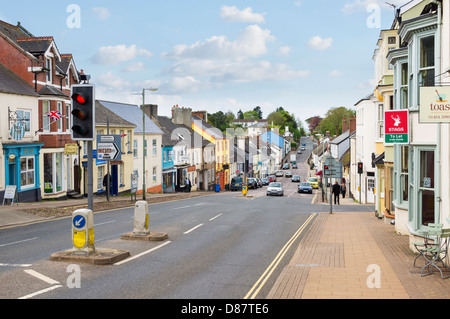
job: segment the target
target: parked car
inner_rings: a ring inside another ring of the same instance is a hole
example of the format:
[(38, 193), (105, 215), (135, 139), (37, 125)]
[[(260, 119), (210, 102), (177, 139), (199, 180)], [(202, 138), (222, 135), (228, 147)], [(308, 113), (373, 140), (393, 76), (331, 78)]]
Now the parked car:
[(292, 177), (292, 175), (293, 175), (291, 171), (287, 171), (285, 174), (285, 177)]
[(289, 169), (289, 163), (285, 163), (282, 168), (283, 169)]
[(315, 177), (310, 177), (312, 178), (308, 178), (307, 181), (308, 182), (311, 184), (312, 188), (317, 189), (319, 188), (318, 185), (319, 182), (317, 178)]
[(313, 190), (311, 184), (308, 182), (301, 182), (298, 186), (298, 193), (308, 193), (312, 194)]
[(248, 177), (247, 182), (248, 189), (256, 189), (258, 188), (257, 183), (257, 182), (256, 178), (249, 178)]
[(263, 186), (262, 184), (262, 180), (260, 178), (256, 178), (257, 182), (257, 185), (259, 188)]
[(275, 176), (278, 177), (283, 177), (284, 173), (280, 170), (278, 171), (276, 171)]
[(268, 185), (266, 194), (267, 196), (272, 195), (284, 196), (283, 185), (279, 182), (273, 182)]
[(269, 178), (267, 177), (265, 177), (261, 179), (262, 185), (265, 186), (269, 184), (270, 182), (269, 183)]
[(243, 178), (241, 177), (233, 177), (230, 184), (230, 190), (233, 191), (240, 191), (242, 190)]
[(299, 148), (297, 152), (299, 154), (303, 153), (302, 152), (301, 148)]
[(297, 163), (292, 163), (292, 169), (297, 169), (298, 168)]
[(292, 182), (300, 182), (300, 176), (298, 175), (293, 175), (291, 179)]
[(303, 147), (302, 145), (301, 150), (304, 151), (305, 149), (304, 145)]

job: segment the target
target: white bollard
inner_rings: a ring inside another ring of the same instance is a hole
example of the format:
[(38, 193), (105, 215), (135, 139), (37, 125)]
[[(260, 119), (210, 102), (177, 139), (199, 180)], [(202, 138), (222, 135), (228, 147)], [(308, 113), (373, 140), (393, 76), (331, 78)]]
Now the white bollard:
[(95, 252), (94, 237), (94, 219), (92, 210), (86, 209), (80, 209), (75, 211), (72, 215), (72, 237), (74, 254), (88, 255)]
[(145, 236), (150, 234), (149, 226), (149, 222), (148, 203), (145, 201), (139, 201), (135, 203), (134, 220), (134, 228), (133, 235), (140, 235)]

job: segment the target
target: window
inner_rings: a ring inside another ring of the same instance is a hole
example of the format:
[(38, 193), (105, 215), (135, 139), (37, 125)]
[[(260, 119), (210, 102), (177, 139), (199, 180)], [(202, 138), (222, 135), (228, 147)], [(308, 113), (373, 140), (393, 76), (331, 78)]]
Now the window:
[(124, 153), (125, 153), (125, 136), (123, 136), (124, 134), (124, 130), (120, 130), (119, 133), (121, 136), (121, 152)]
[(119, 181), (120, 185), (124, 185), (124, 165), (122, 164), (123, 165), (119, 165)]
[(20, 123), (25, 129), (25, 133), (30, 133), (31, 127), (30, 128), (31, 111), (27, 110), (18, 110), (16, 111), (17, 117), (17, 123)]
[(51, 194), (60, 192), (64, 190), (63, 185), (63, 153), (44, 153), (44, 193)]
[(138, 157), (138, 143), (137, 139), (134, 139), (133, 142), (133, 157), (136, 158)]
[(52, 82), (52, 60), (49, 58), (47, 58), (46, 61), (46, 68), (48, 69), (47, 72), (47, 77), (46, 75), (47, 82)]
[(396, 37), (388, 37), (388, 44), (396, 44)]
[(45, 132), (49, 132), (50, 130), (50, 119), (47, 113), (50, 112), (50, 101), (44, 101), (42, 102), (43, 114), (43, 131)]
[(152, 141), (152, 156), (156, 156), (157, 154), (157, 141), (158, 140), (154, 139)]
[(144, 140), (144, 157), (148, 156), (147, 155), (147, 140)]
[(434, 49), (435, 45), (434, 40), (434, 36), (429, 36), (420, 39), (420, 57), (419, 55), (420, 62), (418, 78), (419, 78), (419, 87), (424, 86), (435, 86), (435, 68), (434, 70), (435, 62), (435, 51)]
[[(57, 110), (62, 116), (63, 112), (62, 107), (62, 102), (57, 102)], [(57, 123), (57, 128), (58, 132), (61, 132), (62, 130), (62, 120), (58, 120), (56, 121)]]
[(20, 169), (21, 187), (22, 189), (27, 188), (34, 187), (35, 185), (35, 172), (34, 157), (21, 157), (20, 160)]
[(408, 201), (409, 191), (408, 179), (409, 153), (409, 147), (407, 146), (403, 146), (401, 147), (401, 151), (400, 158), (401, 156), (400, 167), (400, 192), (401, 190), (400, 198), (400, 202), (406, 202)]
[(401, 65), (401, 75), (400, 96), (400, 108), (403, 109), (407, 109), (408, 107), (408, 63), (404, 63), (402, 64)]
[(157, 182), (157, 167), (153, 167), (152, 174), (153, 181), (153, 185), (155, 185)]
[(128, 130), (127, 135), (127, 147), (128, 153), (131, 153), (131, 135), (132, 131), (130, 130)]
[(434, 171), (434, 151), (420, 151), (420, 171), (419, 192), (419, 196), (421, 211), (421, 225), (427, 225), (435, 222), (435, 210)]
[(71, 129), (70, 121), (71, 117), (71, 105), (66, 103), (65, 105), (66, 113), (65, 112), (66, 131), (70, 131)]
[(97, 169), (97, 190), (99, 191), (103, 190), (103, 184), (104, 172), (103, 174), (104, 167), (102, 166), (98, 166)]

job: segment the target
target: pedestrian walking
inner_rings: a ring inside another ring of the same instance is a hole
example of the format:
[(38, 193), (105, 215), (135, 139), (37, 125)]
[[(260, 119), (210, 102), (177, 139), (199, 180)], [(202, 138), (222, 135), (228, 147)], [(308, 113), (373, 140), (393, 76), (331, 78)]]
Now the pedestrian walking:
[(188, 192), (191, 192), (192, 184), (190, 180), (188, 178), (187, 182), (188, 180)]
[(111, 194), (112, 186), (111, 180), (111, 176), (109, 173), (105, 175), (103, 179), (103, 185), (105, 188), (105, 192), (108, 192), (108, 180), (109, 182), (109, 194)]
[(332, 188), (332, 191), (334, 195), (334, 203), (336, 206), (336, 201), (338, 205), (340, 205), (340, 201), (339, 198), (341, 191), (341, 187), (338, 183), (337, 181), (336, 181)]
[(342, 197), (345, 198), (346, 192), (346, 186), (344, 182), (341, 186), (341, 189)]

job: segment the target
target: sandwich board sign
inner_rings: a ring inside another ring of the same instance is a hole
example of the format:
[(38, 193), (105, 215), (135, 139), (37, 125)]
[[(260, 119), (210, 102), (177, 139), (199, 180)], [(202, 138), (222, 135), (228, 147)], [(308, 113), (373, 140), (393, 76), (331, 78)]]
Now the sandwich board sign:
[(5, 199), (7, 199), (11, 200), (11, 206), (13, 205), (15, 197), (16, 197), (16, 192), (17, 186), (15, 185), (7, 185), (5, 189), (4, 197), (2, 206), (5, 202)]
[(385, 111), (385, 144), (409, 144), (409, 112), (406, 108), (406, 110), (389, 110)]

